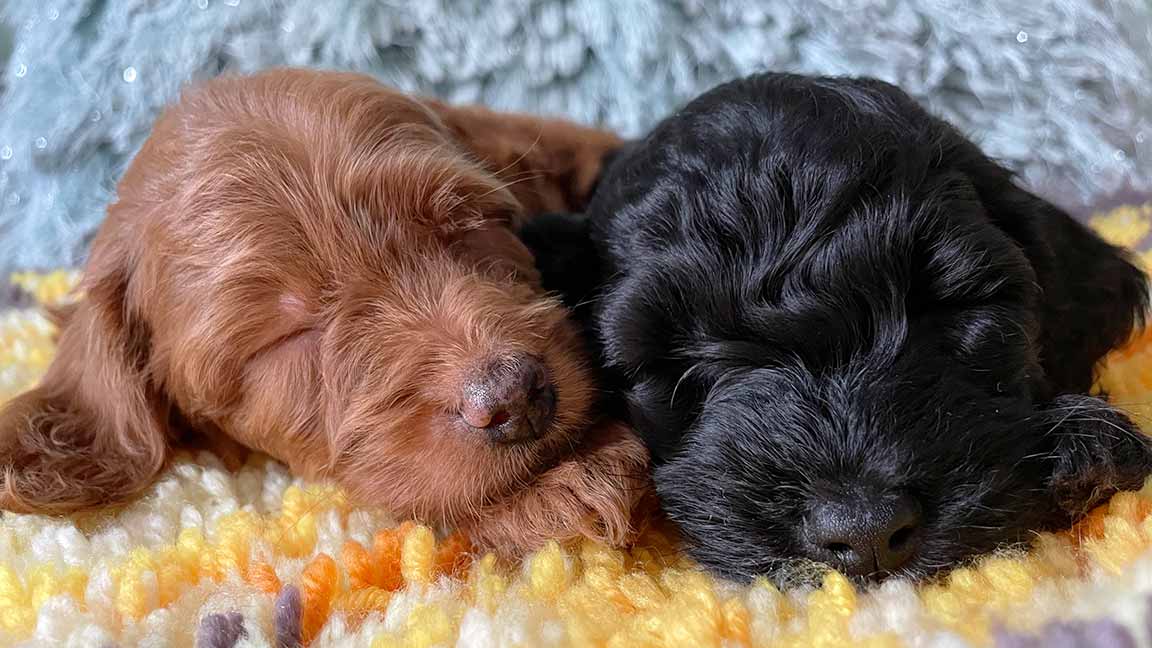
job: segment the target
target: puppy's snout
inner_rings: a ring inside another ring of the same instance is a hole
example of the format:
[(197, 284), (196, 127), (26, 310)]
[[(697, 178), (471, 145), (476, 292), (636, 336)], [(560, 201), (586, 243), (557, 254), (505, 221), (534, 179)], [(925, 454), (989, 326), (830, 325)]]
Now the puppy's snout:
[(537, 439), (545, 435), (556, 411), (556, 389), (542, 360), (536, 356), (516, 353), (493, 362), (465, 384), (460, 416), (469, 427), (486, 432), (494, 442), (513, 443)]
[(918, 502), (910, 496), (877, 495), (819, 502), (812, 509), (806, 521), (804, 531), (808, 557), (826, 563), (851, 576), (883, 577), (904, 565), (915, 553), (920, 540), (921, 508)]

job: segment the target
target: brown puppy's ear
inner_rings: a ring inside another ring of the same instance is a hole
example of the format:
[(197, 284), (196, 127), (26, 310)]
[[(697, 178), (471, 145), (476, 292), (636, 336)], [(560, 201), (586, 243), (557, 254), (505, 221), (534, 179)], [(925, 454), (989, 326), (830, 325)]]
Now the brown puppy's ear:
[(1056, 398), (1048, 408), (1038, 413), (1035, 424), (1043, 427), (1043, 431), (1054, 436), (1054, 449), (1050, 458), (1055, 463), (1049, 485), (1058, 506), (1073, 518), (1079, 517), (1118, 491), (1139, 489), (1152, 471), (1152, 441), (1123, 414), (1098, 398), (1081, 395), (1064, 395)]
[(39, 385), (5, 405), (0, 413), (0, 509), (19, 512), (67, 512), (121, 503), (133, 497), (149, 486), (165, 462), (169, 448), (165, 433), (167, 410), (161, 407), (146, 376), (148, 330), (134, 319), (125, 305), (126, 279), (121, 271), (99, 276), (100, 251), (96, 251), (85, 286), (86, 297), (67, 313), (59, 338), (57, 356)]
[(450, 106), (435, 100), (421, 100), (437, 113), (461, 144), (481, 162), (487, 170), (502, 180), (530, 214), (552, 211), (580, 211), (585, 207), (606, 159), (622, 145), (620, 138), (610, 132), (584, 126), (561, 119), (550, 119), (521, 114), (495, 112), (479, 106)]

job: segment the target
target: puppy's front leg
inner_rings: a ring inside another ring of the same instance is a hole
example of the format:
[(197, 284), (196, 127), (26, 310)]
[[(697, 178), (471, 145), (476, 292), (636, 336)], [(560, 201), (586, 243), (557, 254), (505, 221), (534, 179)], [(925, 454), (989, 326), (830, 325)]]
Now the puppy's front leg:
[(651, 498), (647, 451), (642, 443), (629, 428), (618, 422), (601, 423), (590, 432), (579, 451), (542, 474), (526, 487), (484, 510), (479, 518), (465, 529), (477, 545), (491, 548), (505, 557), (517, 557), (552, 540), (566, 542), (586, 537), (616, 546), (624, 545), (634, 538), (638, 530), (637, 524)]
[(1070, 394), (1056, 397), (1050, 406), (1041, 413), (1039, 423), (1047, 427), (1047, 432), (1056, 436), (1052, 459), (1056, 464), (1049, 483), (1057, 505), (1075, 519), (1118, 491), (1139, 489), (1152, 471), (1152, 441), (1124, 414), (1099, 398), (1083, 395)]

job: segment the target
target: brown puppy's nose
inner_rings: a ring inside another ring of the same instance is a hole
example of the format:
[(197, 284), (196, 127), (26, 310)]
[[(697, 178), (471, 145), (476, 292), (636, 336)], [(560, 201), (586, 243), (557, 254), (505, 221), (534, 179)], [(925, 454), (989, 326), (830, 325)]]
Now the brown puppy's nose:
[(460, 417), (471, 428), (485, 431), (494, 442), (514, 443), (543, 437), (554, 416), (556, 407), (556, 392), (543, 361), (537, 357), (525, 353), (502, 358), (492, 363), (472, 379), (465, 383)]

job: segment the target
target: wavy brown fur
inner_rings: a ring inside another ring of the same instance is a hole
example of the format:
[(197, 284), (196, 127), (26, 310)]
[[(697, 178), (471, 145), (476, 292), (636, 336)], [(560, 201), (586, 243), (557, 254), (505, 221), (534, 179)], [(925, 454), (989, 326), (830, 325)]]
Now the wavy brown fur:
[[(507, 554), (518, 553), (549, 537), (588, 535), (618, 543), (630, 537), (629, 513), (645, 487), (646, 452), (624, 427), (607, 422), (582, 446), (596, 392), (579, 333), (564, 308), (541, 290), (532, 257), (513, 232), (533, 210), (580, 208), (603, 155), (618, 145), (615, 136), (576, 125), (417, 100), (355, 75), (280, 69), (253, 77), (218, 79), (190, 91), (163, 115), (127, 173), (93, 247), (78, 305), (64, 316), (57, 356), (40, 385), (0, 412), (1, 507), (12, 511), (66, 512), (121, 503), (147, 489), (184, 435), (221, 436), (277, 457), (302, 476), (334, 479), (360, 500), (429, 521), (469, 527), (478, 539)], [(503, 446), (459, 423), (461, 380), (493, 359), (526, 352), (542, 359), (558, 391), (557, 415), (539, 441)]]

